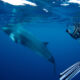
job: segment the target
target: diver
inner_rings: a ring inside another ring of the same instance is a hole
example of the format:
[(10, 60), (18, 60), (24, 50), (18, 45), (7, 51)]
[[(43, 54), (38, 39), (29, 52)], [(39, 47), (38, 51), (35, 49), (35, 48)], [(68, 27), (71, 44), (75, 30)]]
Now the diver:
[[(73, 28), (74, 26), (73, 32), (70, 31), (70, 29), (66, 29), (66, 31), (69, 35), (75, 39), (79, 39), (80, 37), (80, 23), (78, 23), (74, 24)], [(72, 26), (71, 25), (71, 27), (72, 27)]]

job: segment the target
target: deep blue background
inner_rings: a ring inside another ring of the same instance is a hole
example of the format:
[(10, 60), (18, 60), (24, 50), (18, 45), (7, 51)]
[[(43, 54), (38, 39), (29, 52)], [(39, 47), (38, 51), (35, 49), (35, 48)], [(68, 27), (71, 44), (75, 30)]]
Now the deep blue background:
[[(54, 74), (53, 69), (53, 65), (42, 57), (36, 54), (31, 50), (30, 49), (19, 44), (14, 43), (4, 32), (0, 30), (0, 80), (59, 80), (59, 74), (73, 64), (79, 61), (80, 61), (80, 42), (79, 40), (75, 40), (70, 37), (66, 32), (66, 24), (64, 21), (68, 20), (69, 23), (71, 23), (72, 17), (78, 15), (80, 18), (80, 7), (75, 7), (79, 5), (75, 4), (71, 4), (71, 6), (67, 7), (59, 7), (61, 6), (57, 4), (53, 6), (52, 5), (53, 9), (49, 8), (50, 9), (50, 13), (45, 15), (47, 15), (47, 17), (46, 19), (44, 12), (40, 9), (45, 7), (48, 8), (50, 3), (49, 4), (47, 3), (49, 5), (40, 4), (41, 6), (32, 11), (32, 9), (31, 7), (27, 10), (31, 9), (30, 14), (29, 16), (32, 17), (32, 14), (36, 16), (36, 14), (38, 18), (35, 22), (35, 17), (32, 19), (30, 20), (37, 23), (31, 23), (24, 25), (25, 29), (31, 32), (35, 36), (43, 42), (48, 42), (48, 46), (47, 46), (49, 50), (50, 50), (54, 57), (56, 62), (56, 77)], [(11, 15), (13, 7), (13, 6), (6, 4), (5, 4), (2, 2), (0, 2), (0, 28), (2, 27), (9, 22), (9, 18), (10, 19), (12, 15)], [(46, 20), (47, 18), (51, 16), (52, 12), (53, 13), (52, 17), (53, 15), (52, 21), (48, 21), (48, 23), (42, 23), (36, 22), (41, 16), (39, 15), (43, 14), (42, 19)], [(78, 75), (72, 80), (80, 80), (80, 75)], [(18, 15), (19, 13), (17, 15), (18, 21), (20, 18), (21, 20), (24, 15), (22, 14), (22, 16), (20, 15)], [(26, 12), (24, 8), (24, 12), (23, 13), (26, 13)], [(52, 4), (52, 2), (54, 0), (50, 0)], [(63, 23), (60, 23), (61, 19)], [(59, 19), (57, 23), (56, 20), (58, 19)], [(44, 1), (46, 0), (41, 0)], [(54, 8), (57, 7), (56, 9)], [(62, 0), (64, 1), (66, 0)], [(33, 13), (34, 11), (34, 14)], [(24, 23), (24, 20), (23, 21)]]
[[(60, 23), (52, 22), (54, 23), (38, 24), (40, 23), (32, 24), (26, 24), (25, 26), (28, 31), (33, 32), (31, 33), (42, 41), (45, 42), (45, 41), (49, 43), (48, 46), (47, 46), (53, 55), (55, 59), (56, 63), (57, 78), (55, 79), (54, 76), (53, 69), (53, 65), (46, 60), (42, 57), (36, 54), (32, 51), (26, 47), (23, 46), (19, 44), (14, 43), (5, 33), (0, 30), (0, 80), (55, 80), (59, 80), (59, 73), (63, 71), (70, 66), (80, 60), (80, 42), (73, 39), (67, 34), (65, 30), (66, 30), (66, 25), (64, 23)], [(80, 78), (79, 74), (74, 80), (79, 80)]]

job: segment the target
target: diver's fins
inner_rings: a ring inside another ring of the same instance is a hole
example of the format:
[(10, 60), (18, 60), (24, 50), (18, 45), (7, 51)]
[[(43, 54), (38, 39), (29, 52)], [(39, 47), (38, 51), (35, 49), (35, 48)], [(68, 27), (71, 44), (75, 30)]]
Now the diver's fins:
[(76, 63), (64, 71), (65, 72), (60, 73), (60, 80), (70, 80), (76, 76), (80, 71), (80, 62), (78, 62)]

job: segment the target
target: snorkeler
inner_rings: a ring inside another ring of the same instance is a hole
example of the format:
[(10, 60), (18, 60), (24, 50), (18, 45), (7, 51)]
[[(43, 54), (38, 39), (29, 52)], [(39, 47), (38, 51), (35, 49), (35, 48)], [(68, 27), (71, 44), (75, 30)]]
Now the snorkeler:
[(79, 23), (77, 24), (73, 24), (75, 25), (71, 27), (74, 27), (74, 29), (72, 33), (69, 29), (66, 29), (66, 31), (69, 35), (75, 39), (76, 39), (80, 38), (80, 24)]
[(74, 64), (63, 72), (61, 73), (60, 74), (60, 80), (72, 80), (76, 75), (80, 73), (80, 62), (78, 62)]

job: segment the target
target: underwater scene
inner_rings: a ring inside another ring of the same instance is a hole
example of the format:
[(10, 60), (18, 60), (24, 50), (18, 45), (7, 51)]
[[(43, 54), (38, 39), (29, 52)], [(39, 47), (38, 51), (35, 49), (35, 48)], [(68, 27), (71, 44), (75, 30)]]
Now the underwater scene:
[(80, 0), (0, 0), (0, 80), (80, 80)]

